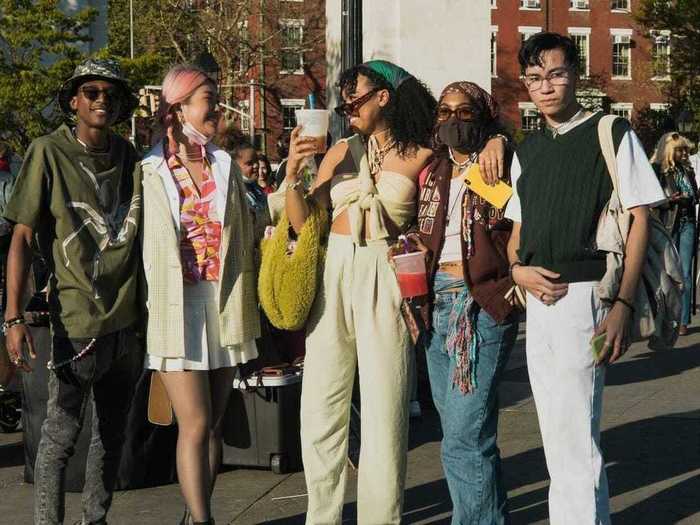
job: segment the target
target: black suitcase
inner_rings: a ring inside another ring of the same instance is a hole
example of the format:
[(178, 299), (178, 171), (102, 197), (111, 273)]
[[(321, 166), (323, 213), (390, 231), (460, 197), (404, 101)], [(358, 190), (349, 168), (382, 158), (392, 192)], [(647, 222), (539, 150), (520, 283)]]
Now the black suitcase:
[[(128, 416), (121, 461), (115, 489), (132, 489), (172, 483), (176, 481), (175, 453), (177, 437), (177, 426), (159, 427), (149, 423), (146, 417), (151, 370), (144, 370), (137, 382), (131, 408)], [(38, 359), (32, 362), (33, 372), (22, 374), (23, 384), (22, 418), (25, 461), (24, 478), (27, 483), (34, 483), (34, 466), (41, 433), (41, 427), (46, 415), (46, 406), (48, 398), (48, 370), (46, 366), (50, 353), (50, 333), (48, 328), (31, 328)], [(75, 448), (74, 455), (69, 459), (66, 472), (65, 489), (69, 492), (82, 492), (87, 453), (90, 441), (92, 412), (88, 404), (82, 430)]]
[(236, 378), (224, 422), (223, 463), (227, 465), (268, 468), (278, 474), (302, 470), (301, 454), (300, 425), (301, 371), (280, 376), (251, 376), (245, 382)]

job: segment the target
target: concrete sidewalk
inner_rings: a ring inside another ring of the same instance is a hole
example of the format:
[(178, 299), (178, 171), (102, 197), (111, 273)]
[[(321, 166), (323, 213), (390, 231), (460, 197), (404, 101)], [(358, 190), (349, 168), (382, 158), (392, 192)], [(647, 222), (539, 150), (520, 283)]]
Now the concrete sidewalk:
[[(641, 344), (635, 345), (621, 362), (610, 368), (607, 379), (603, 440), (615, 524), (700, 524), (700, 341), (700, 327), (694, 327), (672, 352), (650, 352)], [(534, 406), (530, 392), (521, 343), (514, 352), (501, 388), (500, 444), (513, 524), (547, 523), (547, 475)], [(303, 473), (276, 475), (268, 471), (235, 469), (224, 472), (219, 478), (213, 501), (214, 516), (219, 524), (303, 524), (306, 501)], [(412, 524), (449, 524), (450, 502), (440, 465), (440, 433), (436, 413), (428, 408), (420, 420), (412, 420), (404, 522)], [(110, 515), (110, 524), (123, 525), (139, 524), (156, 525), (179, 523), (183, 507), (178, 485), (118, 492)], [(32, 514), (32, 486), (22, 483), (23, 457), (20, 446), (21, 434), (0, 435), (0, 524), (30, 524)], [(350, 472), (343, 522), (353, 523), (356, 515), (355, 496), (356, 473)], [(79, 519), (80, 495), (70, 493), (67, 498), (67, 525)]]

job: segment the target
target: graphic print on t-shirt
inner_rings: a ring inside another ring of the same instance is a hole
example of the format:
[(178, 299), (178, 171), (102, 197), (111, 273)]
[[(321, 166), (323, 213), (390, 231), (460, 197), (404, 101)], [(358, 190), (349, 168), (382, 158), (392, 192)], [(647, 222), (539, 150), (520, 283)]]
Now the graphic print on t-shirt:
[[(101, 295), (96, 285), (97, 280), (100, 274), (100, 262), (101, 256), (108, 247), (116, 247), (127, 242), (130, 237), (128, 230), (132, 229), (132, 235), (136, 235), (138, 224), (137, 220), (141, 205), (141, 195), (134, 195), (130, 200), (119, 205), (120, 195), (119, 186), (114, 192), (112, 175), (116, 173), (118, 168), (114, 167), (102, 173), (96, 173), (89, 169), (84, 163), (79, 161), (80, 168), (87, 176), (94, 186), (100, 207), (99, 211), (86, 202), (71, 201), (66, 205), (80, 217), (80, 226), (70, 235), (66, 237), (62, 244), (64, 259), (66, 267), (70, 266), (68, 249), (72, 241), (77, 238), (83, 229), (89, 228), (96, 241), (97, 247), (92, 260), (92, 276), (91, 280), (95, 299), (100, 299)], [(117, 173), (118, 186), (121, 185), (122, 175)]]

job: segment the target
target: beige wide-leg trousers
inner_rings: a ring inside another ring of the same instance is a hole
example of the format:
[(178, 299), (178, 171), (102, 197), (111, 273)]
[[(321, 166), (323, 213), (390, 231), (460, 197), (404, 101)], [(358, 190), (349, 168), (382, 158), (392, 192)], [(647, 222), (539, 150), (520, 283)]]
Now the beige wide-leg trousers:
[(400, 522), (405, 480), (408, 425), (408, 380), (409, 336), (400, 311), (401, 297), (395, 275), (387, 260), (388, 243), (384, 241), (369, 241), (363, 246), (355, 245), (350, 237), (331, 234), (326, 258), (323, 281), (309, 319), (301, 405), (301, 428), (302, 450), (309, 501), (306, 525), (322, 525), (340, 524), (345, 491), (350, 407), (355, 371), (359, 367), (361, 403), (361, 445), (358, 486), (358, 524), (396, 525)]

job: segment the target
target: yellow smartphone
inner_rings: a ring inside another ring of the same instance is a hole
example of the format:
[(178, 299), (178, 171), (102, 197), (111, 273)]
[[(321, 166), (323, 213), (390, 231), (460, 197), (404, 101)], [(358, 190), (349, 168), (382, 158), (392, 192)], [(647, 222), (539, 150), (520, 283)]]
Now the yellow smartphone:
[(464, 180), (469, 189), (486, 200), (491, 204), (499, 209), (503, 208), (510, 198), (513, 192), (512, 187), (500, 180), (495, 186), (491, 186), (486, 183), (482, 177), (479, 164), (476, 163), (471, 165), (466, 174)]
[(600, 353), (602, 352), (606, 339), (607, 333), (603, 333), (591, 339), (591, 351), (596, 361), (600, 359)]

